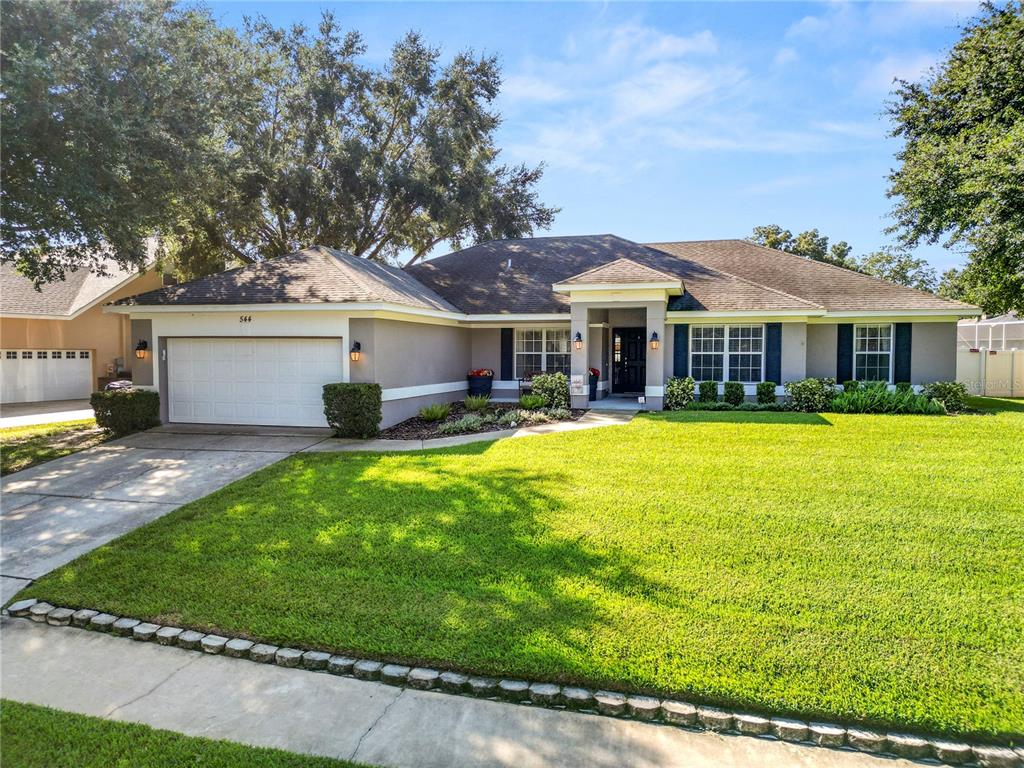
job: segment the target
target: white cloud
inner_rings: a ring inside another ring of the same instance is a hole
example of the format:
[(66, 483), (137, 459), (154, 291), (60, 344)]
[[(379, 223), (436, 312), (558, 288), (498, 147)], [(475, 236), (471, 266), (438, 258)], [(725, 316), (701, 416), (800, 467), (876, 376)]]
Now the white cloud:
[(801, 175), (784, 176), (752, 184), (740, 189), (739, 194), (754, 196), (772, 195), (779, 192), (815, 185), (826, 180), (822, 175), (807, 174)]
[(784, 66), (788, 64), (793, 63), (799, 60), (799, 55), (795, 49), (791, 47), (783, 47), (776, 52), (773, 62), (777, 66)]
[(501, 93), (503, 98), (518, 102), (530, 102), (553, 103), (565, 100), (569, 94), (568, 90), (551, 80), (527, 74), (509, 76), (502, 84)]
[(662, 63), (648, 68), (616, 85), (614, 89), (614, 100), (615, 116), (620, 119), (628, 119), (632, 117), (649, 117), (668, 114), (700, 97), (708, 95), (736, 84), (743, 78), (742, 70), (732, 68), (702, 69), (680, 64)]
[(885, 126), (879, 122), (865, 122), (831, 121), (815, 121), (810, 126), (825, 133), (860, 139), (875, 139), (884, 137), (887, 130)]
[(936, 62), (936, 53), (913, 53), (900, 55), (890, 55), (885, 57), (869, 67), (860, 82), (861, 90), (870, 93), (889, 93), (893, 88), (893, 82), (896, 78), (912, 81), (918, 81)]
[(593, 125), (587, 125), (582, 118), (560, 125), (534, 125), (529, 128), (530, 142), (512, 143), (505, 151), (514, 159), (529, 164), (535, 164), (542, 161), (553, 167), (559, 167), (587, 173), (607, 172), (611, 168), (605, 163), (595, 159), (606, 145), (603, 131)]
[(715, 54), (718, 50), (718, 41), (709, 29), (685, 37), (663, 32), (653, 28), (633, 23), (619, 25), (610, 32), (607, 50), (610, 57), (614, 59), (628, 58), (643, 63), (670, 60), (693, 54)]

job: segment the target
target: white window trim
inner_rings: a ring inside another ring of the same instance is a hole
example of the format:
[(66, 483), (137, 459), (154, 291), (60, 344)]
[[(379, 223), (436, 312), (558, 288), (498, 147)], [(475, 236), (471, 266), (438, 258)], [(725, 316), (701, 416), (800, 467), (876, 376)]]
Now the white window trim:
[[(852, 343), (853, 344), (852, 371), (853, 380), (861, 380), (857, 375), (857, 356), (869, 354), (888, 354), (889, 359), (887, 384), (893, 385), (894, 371), (895, 345), (895, 333), (894, 324), (890, 323), (863, 323), (854, 325)], [(889, 349), (888, 353), (882, 352), (857, 352), (857, 329), (868, 327), (881, 327), (884, 326), (889, 326)], [(873, 381), (876, 379), (865, 379), (869, 381)]]
[(742, 323), (722, 324), (714, 323), (690, 324), (688, 332), (688, 369), (691, 377), (693, 373), (693, 355), (698, 354), (719, 354), (717, 353), (708, 353), (694, 352), (693, 333), (695, 328), (716, 327), (724, 327), (724, 345), (722, 354), (723, 358), (723, 380), (717, 383), (722, 384), (730, 381), (729, 376), (729, 327), (761, 327), (761, 333), (762, 349), (760, 353), (732, 353), (736, 354), (760, 354), (761, 360), (760, 381), (746, 381), (738, 382), (747, 385), (755, 385), (766, 380), (766, 358), (767, 354), (766, 343), (767, 342), (765, 324), (761, 323)]
[[(547, 373), (548, 354), (563, 354), (571, 356), (572, 352), (571, 330), (557, 327), (515, 327), (513, 335), (513, 376), (517, 381), (525, 374), (520, 369), (520, 355), (534, 355), (539, 354), (541, 358), (541, 372)], [(538, 332), (542, 333), (541, 342), (541, 352), (518, 352), (518, 339), (519, 333)], [(569, 347), (568, 351), (564, 353), (550, 353), (546, 351), (547, 343), (547, 336), (549, 332), (569, 333), (568, 339)]]

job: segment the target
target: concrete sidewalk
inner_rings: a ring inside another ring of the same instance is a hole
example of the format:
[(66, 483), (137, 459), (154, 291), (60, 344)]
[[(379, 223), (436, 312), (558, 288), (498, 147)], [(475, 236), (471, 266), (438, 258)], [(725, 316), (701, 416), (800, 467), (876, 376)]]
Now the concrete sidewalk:
[(674, 727), (401, 688), (322, 673), (284, 668), (126, 639), (68, 627), (62, 629), (6, 616), (0, 620), (1, 685), (4, 697), (91, 715), (137, 722), (192, 735), (399, 767), (489, 767), (544, 768), (582, 766), (720, 768), (758, 766), (762, 768), (912, 768), (912, 762), (757, 738), (690, 731)]

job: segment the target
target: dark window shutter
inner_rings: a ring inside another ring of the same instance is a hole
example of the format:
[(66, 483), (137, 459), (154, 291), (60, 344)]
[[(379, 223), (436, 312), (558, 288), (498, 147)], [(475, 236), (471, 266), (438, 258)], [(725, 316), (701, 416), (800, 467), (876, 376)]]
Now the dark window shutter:
[(911, 371), (912, 327), (912, 323), (896, 323), (894, 327), (894, 356), (893, 367), (894, 383), (907, 382), (912, 382)]
[(853, 379), (853, 324), (838, 324), (837, 329), (837, 369), (836, 378), (839, 383)]
[(509, 381), (513, 379), (514, 373), (513, 357), (514, 355), (514, 329), (510, 328), (500, 328), (501, 345), (500, 362), (501, 366), (500, 379), (504, 381)]
[(782, 376), (781, 369), (781, 323), (767, 323), (765, 327), (765, 380), (779, 384), (784, 383), (780, 380)]
[(688, 376), (689, 350), (688, 345), (689, 339), (688, 324), (676, 324), (674, 328), (673, 359), (673, 375), (677, 377), (684, 377)]

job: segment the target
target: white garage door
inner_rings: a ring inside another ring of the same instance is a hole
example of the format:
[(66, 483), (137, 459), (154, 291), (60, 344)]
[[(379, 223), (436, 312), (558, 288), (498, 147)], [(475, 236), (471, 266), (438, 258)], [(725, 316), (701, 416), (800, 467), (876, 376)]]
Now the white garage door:
[(261, 338), (196, 338), (194, 339), (169, 339), (167, 359), (170, 422), (298, 426), (326, 426), (322, 398), (322, 385), (342, 380), (343, 348), (341, 339)]
[(13, 403), (88, 398), (93, 390), (92, 359), (90, 350), (8, 350), (2, 351), (2, 388), (0, 392), (0, 402)]

